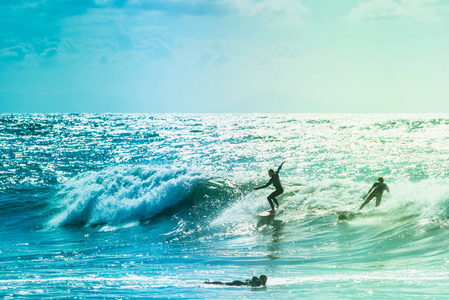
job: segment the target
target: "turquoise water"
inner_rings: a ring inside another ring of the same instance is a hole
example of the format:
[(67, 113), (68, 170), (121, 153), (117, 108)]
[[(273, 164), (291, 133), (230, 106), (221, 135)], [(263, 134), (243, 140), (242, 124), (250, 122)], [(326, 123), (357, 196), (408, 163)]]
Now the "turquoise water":
[[(0, 118), (0, 221), (0, 296), (6, 299), (52, 298), (57, 299), (149, 298), (224, 299), (285, 299), (398, 298), (449, 298), (448, 206), (449, 202), (449, 115), (313, 114), (181, 114), (144, 115), (136, 114), (2, 114)], [(280, 198), (281, 207), (276, 218), (260, 219), (256, 214), (269, 208), (266, 197), (273, 189), (252, 190), (268, 181), (267, 171), (285, 161), (280, 177), (286, 191)], [(383, 176), (392, 191), (383, 198), (381, 207), (374, 208), (374, 201), (365, 207), (360, 216), (348, 221), (338, 221), (336, 211), (357, 208), (363, 202), (361, 198), (379, 176)], [(268, 275), (267, 287), (259, 288), (206, 285), (205, 280), (231, 281), (247, 279), (261, 274)]]

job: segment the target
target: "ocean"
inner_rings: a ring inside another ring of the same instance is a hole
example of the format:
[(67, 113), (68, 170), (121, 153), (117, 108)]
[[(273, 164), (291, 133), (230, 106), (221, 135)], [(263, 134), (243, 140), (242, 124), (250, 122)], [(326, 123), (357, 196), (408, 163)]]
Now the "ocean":
[[(445, 114), (0, 114), (0, 298), (11, 299), (359, 299), (449, 299), (449, 115)], [(270, 208), (266, 198), (273, 188), (253, 190), (269, 181), (267, 171), (278, 167), (285, 160), (280, 176), (285, 192), (279, 198), (280, 208), (275, 218), (261, 218), (256, 214)], [(362, 197), (382, 175), (391, 192), (385, 192), (380, 206), (376, 208), (374, 199), (352, 220), (338, 220), (337, 211), (357, 209), (363, 201)], [(266, 287), (206, 285), (204, 281), (223, 281), (244, 280), (262, 274), (269, 278)]]

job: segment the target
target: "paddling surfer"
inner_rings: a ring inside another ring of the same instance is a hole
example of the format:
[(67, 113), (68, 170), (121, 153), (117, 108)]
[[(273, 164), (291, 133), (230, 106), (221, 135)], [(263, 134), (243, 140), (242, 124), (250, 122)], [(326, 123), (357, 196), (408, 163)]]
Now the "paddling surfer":
[(377, 182), (373, 184), (373, 185), (366, 195), (362, 197), (364, 200), (367, 196), (368, 197), (364, 203), (360, 206), (359, 210), (360, 210), (366, 205), (375, 197), (376, 199), (376, 203), (375, 207), (379, 206), (381, 202), (383, 192), (385, 191), (390, 192), (389, 188), (384, 182), (384, 181), (383, 177), (379, 177)]
[(252, 277), (252, 280), (248, 279), (244, 281), (236, 280), (231, 282), (211, 281), (207, 281), (204, 283), (209, 284), (223, 285), (232, 286), (249, 286), (254, 287), (265, 286), (265, 285), (267, 281), (267, 276), (263, 275), (259, 276), (261, 277)]
[(260, 187), (255, 187), (254, 190), (262, 189), (267, 187), (269, 187), (272, 183), (276, 190), (270, 194), (267, 198), (273, 212), (275, 210), (273, 202), (276, 204), (276, 208), (278, 208), (279, 204), (276, 198), (277, 196), (281, 195), (284, 191), (284, 190), (281, 184), (279, 176), (279, 172), (286, 161), (284, 161), (278, 168), (276, 172), (272, 169), (268, 170), (268, 174), (271, 178), (268, 183)]

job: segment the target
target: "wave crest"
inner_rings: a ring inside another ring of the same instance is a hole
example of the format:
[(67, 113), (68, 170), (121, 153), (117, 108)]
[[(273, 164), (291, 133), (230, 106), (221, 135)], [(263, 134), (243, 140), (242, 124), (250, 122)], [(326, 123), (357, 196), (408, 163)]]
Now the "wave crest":
[(116, 167), (106, 169), (99, 172), (90, 172), (81, 174), (65, 184), (57, 197), (61, 212), (50, 220), (49, 225), (53, 227), (72, 225), (119, 224), (132, 221), (140, 221), (149, 220), (154, 216), (186, 199), (194, 186), (206, 178), (204, 174), (183, 169), (171, 169), (144, 167)]

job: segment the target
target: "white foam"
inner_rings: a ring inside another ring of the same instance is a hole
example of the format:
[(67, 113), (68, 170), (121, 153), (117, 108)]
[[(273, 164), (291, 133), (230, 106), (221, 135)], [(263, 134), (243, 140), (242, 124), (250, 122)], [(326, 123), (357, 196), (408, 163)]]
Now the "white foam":
[(56, 198), (61, 211), (48, 224), (53, 227), (71, 224), (83, 224), (87, 225), (98, 224), (106, 224), (110, 226), (115, 226), (121, 224), (127, 224), (134, 221), (147, 220), (164, 210), (177, 204), (188, 196), (194, 185), (205, 178), (201, 173), (179, 169), (156, 168), (146, 167), (115, 167), (96, 172), (90, 172), (81, 174), (65, 184), (63, 188)]
[[(380, 214), (395, 219), (418, 215), (420, 219), (433, 220), (443, 220), (449, 218), (449, 181), (444, 179), (429, 179), (418, 182), (400, 181), (387, 183), (391, 192), (384, 191), (381, 205), (375, 209), (376, 198), (372, 200), (361, 212)], [(366, 194), (373, 184), (340, 180), (333, 180), (329, 179), (310, 183), (292, 194), (287, 188), (283, 196), (279, 197), (282, 213), (278, 218), (288, 221), (301, 219), (311, 215), (334, 215), (337, 210), (357, 210), (363, 202), (362, 196)], [(269, 208), (266, 196), (272, 191), (266, 190), (252, 192), (241, 199), (236, 200), (234, 204), (223, 211), (221, 215), (213, 221), (212, 225), (216, 225), (246, 221), (251, 222), (257, 213)]]

